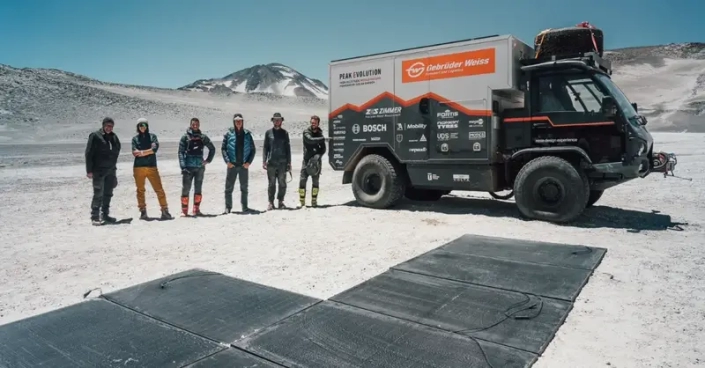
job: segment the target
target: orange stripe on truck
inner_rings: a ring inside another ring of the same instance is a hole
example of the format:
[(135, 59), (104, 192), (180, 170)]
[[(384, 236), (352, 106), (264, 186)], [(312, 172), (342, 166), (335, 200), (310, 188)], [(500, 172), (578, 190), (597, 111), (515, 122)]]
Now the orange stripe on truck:
[(426, 98), (436, 101), (467, 115), (474, 116), (491, 116), (491, 110), (479, 110), (469, 109), (457, 103), (452, 102), (448, 99), (433, 93), (428, 93), (413, 98), (409, 100), (404, 100), (393, 94), (388, 92), (385, 92), (360, 105), (346, 104), (336, 109), (329, 113), (329, 119), (333, 119), (338, 115), (346, 111), (351, 110), (357, 112), (361, 112), (375, 104), (386, 98), (393, 100), (396, 104), (396, 106), (407, 107), (419, 103), (421, 99)]
[(596, 122), (572, 123), (564, 124), (557, 124), (552, 121), (548, 116), (536, 116), (534, 117), (506, 118), (503, 121), (506, 123), (537, 122), (548, 122), (551, 126), (556, 127), (570, 127), (593, 126), (608, 126), (616, 124), (612, 121)]

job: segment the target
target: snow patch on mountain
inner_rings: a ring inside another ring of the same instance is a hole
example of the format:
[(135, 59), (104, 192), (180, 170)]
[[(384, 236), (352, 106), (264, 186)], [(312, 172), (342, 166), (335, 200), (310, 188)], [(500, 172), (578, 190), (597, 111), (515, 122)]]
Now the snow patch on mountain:
[(232, 73), (221, 78), (201, 79), (178, 89), (182, 90), (221, 93), (260, 94), (268, 94), (291, 97), (310, 97), (322, 99), (328, 99), (328, 87), (319, 80), (310, 78), (287, 66), (279, 63), (272, 63), (264, 65), (257, 65)]

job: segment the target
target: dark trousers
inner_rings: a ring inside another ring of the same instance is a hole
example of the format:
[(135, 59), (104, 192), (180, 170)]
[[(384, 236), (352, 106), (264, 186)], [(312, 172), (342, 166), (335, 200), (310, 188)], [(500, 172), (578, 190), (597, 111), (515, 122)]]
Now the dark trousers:
[(117, 180), (115, 170), (110, 170), (108, 171), (94, 172), (92, 180), (93, 192), (93, 196), (91, 204), (91, 216), (95, 218), (99, 215), (100, 209), (105, 215), (109, 214), (109, 208), (110, 206), (114, 188)]
[[(279, 201), (283, 201), (285, 197), (287, 187), (286, 178), (287, 169), (287, 165), (284, 161), (284, 163), (268, 163), (267, 167), (268, 183), (268, 200), (270, 203), (274, 202), (275, 194), (276, 192), (276, 196)], [(277, 189), (277, 184), (278, 186), (278, 192)]]
[(248, 193), (249, 171), (243, 167), (237, 165), (232, 168), (228, 168), (227, 171), (225, 186), (225, 207), (228, 209), (232, 209), (232, 195), (236, 179), (239, 178), (241, 197), (241, 203), (244, 210), (248, 207)]
[(182, 197), (188, 197), (193, 183), (194, 189), (194, 195), (202, 195), (202, 186), (204, 179), (205, 167), (201, 167), (199, 168), (186, 168), (186, 172), (182, 172), (183, 179), (182, 184)]
[(300, 189), (305, 189), (307, 184), (308, 178), (310, 176), (312, 180), (312, 188), (318, 188), (319, 186), (319, 182), (320, 174), (316, 175), (309, 175), (306, 169), (307, 162), (304, 160), (302, 163), (302, 167), (300, 171), (299, 188)]

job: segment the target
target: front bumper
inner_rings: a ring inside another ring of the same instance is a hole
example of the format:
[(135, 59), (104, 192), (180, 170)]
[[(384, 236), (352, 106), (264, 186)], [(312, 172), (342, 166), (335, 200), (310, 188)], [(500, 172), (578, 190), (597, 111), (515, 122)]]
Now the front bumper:
[(591, 180), (591, 190), (603, 190), (626, 182), (638, 178), (644, 178), (653, 172), (662, 173), (667, 176), (669, 172), (673, 175), (673, 171), (677, 164), (677, 158), (675, 154), (663, 152), (653, 153), (649, 152), (641, 155), (635, 158), (628, 164), (621, 162), (616, 162), (593, 164), (588, 172), (588, 176)]

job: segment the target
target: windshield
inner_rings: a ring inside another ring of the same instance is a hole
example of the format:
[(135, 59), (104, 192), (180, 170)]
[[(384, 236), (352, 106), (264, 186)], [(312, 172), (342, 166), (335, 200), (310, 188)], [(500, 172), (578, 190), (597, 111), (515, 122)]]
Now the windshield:
[(630, 123), (635, 125), (639, 125), (638, 121), (639, 117), (637, 111), (633, 107), (628, 99), (618, 86), (616, 86), (610, 78), (604, 74), (596, 73), (595, 77), (602, 82), (603, 86), (608, 89), (609, 93), (614, 99), (623, 113), (625, 117)]

